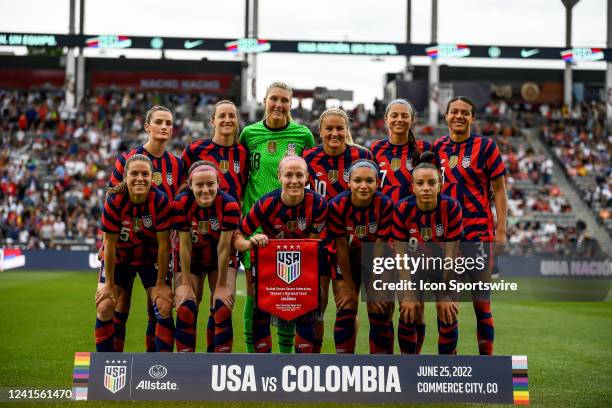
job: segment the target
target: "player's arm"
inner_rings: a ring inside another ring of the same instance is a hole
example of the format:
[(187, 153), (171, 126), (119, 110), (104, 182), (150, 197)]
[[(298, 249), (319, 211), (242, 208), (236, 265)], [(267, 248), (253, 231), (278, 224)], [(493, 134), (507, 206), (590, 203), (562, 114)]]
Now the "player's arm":
[[(227, 308), (232, 309), (234, 304), (234, 296), (231, 289), (231, 286), (228, 281), (228, 266), (231, 253), (233, 231), (222, 231), (219, 240), (217, 248), (218, 256), (218, 277), (213, 296), (213, 306), (217, 299), (221, 300)], [(235, 279), (232, 275), (231, 279)]]
[(336, 244), (338, 267), (339, 265), (342, 275), (342, 279), (334, 281), (336, 288), (335, 302), (338, 310), (347, 309), (356, 309), (355, 288), (351, 273), (349, 254), (349, 246), (346, 236), (338, 236), (335, 240)]
[[(385, 257), (385, 247), (388, 240), (381, 238), (377, 238), (374, 243), (373, 254), (373, 259)], [(378, 313), (387, 313), (389, 306), (389, 302), (379, 301), (368, 301), (368, 306), (374, 309)], [(376, 298), (375, 294), (371, 292), (373, 290), (372, 286), (363, 288), (373, 294), (367, 297), (371, 297)]]
[(507, 210), (508, 203), (505, 182), (505, 176), (501, 175), (493, 180), (493, 195), (497, 217), (497, 224), (495, 234), (495, 244), (505, 244), (507, 239), (506, 236)]
[[(406, 324), (413, 323), (419, 314), (420, 303), (417, 298), (414, 290), (406, 289), (404, 290), (398, 290), (396, 293), (400, 307), (400, 317)], [(401, 257), (403, 257), (407, 253), (409, 246), (405, 240), (397, 241), (394, 242), (395, 253)], [(412, 282), (412, 275), (408, 269), (403, 268), (399, 268), (397, 272), (400, 282)]]
[(240, 225), (240, 229), (234, 234), (233, 243), (234, 247), (240, 252), (246, 252), (253, 248), (253, 246), (264, 247), (268, 244), (268, 235), (254, 232), (261, 226), (258, 218), (257, 213), (261, 213), (260, 208), (260, 202), (257, 202), (250, 210), (248, 214), (243, 219)]
[(106, 277), (105, 284), (96, 291), (96, 306), (104, 299), (109, 298), (116, 304), (117, 300), (115, 283), (114, 279), (116, 256), (116, 248), (119, 235), (113, 233), (105, 232), (104, 235), (105, 244), (104, 249), (104, 268)]
[[(456, 321), (459, 310), (458, 303), (453, 300), (446, 291), (439, 291), (436, 295), (436, 306), (438, 317), (443, 324), (451, 324)], [(459, 246), (459, 240), (455, 241), (444, 242), (444, 251), (445, 259), (455, 259), (457, 255)], [(450, 268), (445, 268), (443, 274), (444, 281), (448, 287), (449, 281), (453, 278), (454, 270)]]
[(264, 247), (268, 245), (269, 240), (267, 235), (263, 234), (255, 234), (248, 238), (241, 232), (237, 231), (234, 236), (234, 247), (240, 252), (245, 252), (251, 249), (255, 246), (260, 247)]
[(185, 276), (190, 276), (191, 271), (191, 267), (192, 241), (192, 235), (191, 231), (179, 231), (179, 241), (180, 245), (179, 252), (179, 256), (181, 269), (181, 273)]
[(168, 303), (172, 304), (172, 288), (166, 284), (166, 280), (168, 271), (168, 267), (170, 244), (169, 236), (170, 234), (169, 230), (159, 231), (156, 233), (158, 244), (158, 248), (157, 267), (158, 265), (157, 274), (156, 285), (152, 293), (152, 299), (154, 303), (157, 298), (164, 298)]

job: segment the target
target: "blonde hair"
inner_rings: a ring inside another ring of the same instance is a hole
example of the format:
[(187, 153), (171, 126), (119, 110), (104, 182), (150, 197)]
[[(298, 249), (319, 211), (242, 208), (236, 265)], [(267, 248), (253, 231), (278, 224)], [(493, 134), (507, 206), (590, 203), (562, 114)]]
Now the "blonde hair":
[(154, 171), (152, 163), (150, 159), (146, 155), (140, 154), (135, 154), (128, 158), (125, 164), (123, 175), (123, 180), (118, 184), (109, 188), (106, 193), (106, 197), (112, 194), (124, 194), (127, 190), (127, 185), (125, 181), (129, 170), (130, 164), (133, 162), (139, 161), (146, 162), (149, 166), (151, 173)]
[(171, 114), (173, 117), (173, 115), (172, 111), (168, 108), (164, 106), (161, 106), (157, 105), (159, 106), (154, 106), (146, 112), (145, 120), (145, 124), (149, 124), (151, 120), (154, 113), (159, 111), (163, 112), (167, 112)]
[[(264, 101), (266, 100), (271, 90), (275, 88), (282, 89), (288, 91), (290, 95), (289, 99), (292, 100), (293, 96), (293, 92), (291, 87), (285, 83), (279, 81), (275, 81), (268, 86), (264, 99)], [(289, 122), (293, 121), (293, 119), (291, 115), (290, 108), (287, 113), (286, 118), (287, 122)], [(267, 119), (267, 114), (266, 110), (264, 110), (264, 115), (263, 120)]]
[[(214, 121), (214, 120), (216, 113), (217, 107), (223, 104), (228, 104), (233, 106), (236, 111), (237, 117), (237, 125), (233, 135), (232, 145), (237, 143), (237, 141), (239, 133), (239, 125), (238, 110), (236, 106), (232, 101), (225, 99), (219, 101), (213, 105), (213, 109), (212, 114), (210, 119), (211, 125)], [(214, 133), (213, 136), (214, 138)]]
[(350, 146), (354, 144), (350, 130), (350, 122), (348, 116), (345, 111), (339, 108), (332, 107), (327, 109), (323, 112), (321, 114), (318, 120), (318, 124), (319, 134), (322, 127), (323, 122), (326, 117), (334, 115), (340, 117), (344, 120), (347, 132), (345, 139), (345, 143)]
[(278, 172), (279, 177), (282, 173), (282, 169), (288, 162), (292, 161), (296, 161), (302, 165), (306, 169), (306, 173), (308, 170), (308, 166), (306, 162), (302, 157), (295, 155), (287, 155), (289, 156), (285, 156), (279, 163)]

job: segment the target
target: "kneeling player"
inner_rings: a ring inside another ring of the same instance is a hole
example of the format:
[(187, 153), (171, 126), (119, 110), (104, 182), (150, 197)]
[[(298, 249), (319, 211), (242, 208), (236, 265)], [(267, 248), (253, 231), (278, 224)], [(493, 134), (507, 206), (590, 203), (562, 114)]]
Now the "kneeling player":
[[(412, 190), (415, 194), (399, 201), (394, 214), (393, 233), (397, 252), (402, 255), (410, 251), (414, 254), (424, 253), (430, 256), (455, 258), (462, 233), (462, 213), (460, 204), (454, 199), (440, 194), (441, 178), (437, 169), (431, 162), (434, 156), (432, 152), (426, 152), (421, 155), (421, 163), (412, 171)], [(398, 328), (398, 340), (402, 354), (419, 354), (425, 337), (424, 305), (420, 291), (416, 290), (409, 293), (397, 293), (400, 300), (400, 316)], [(440, 354), (456, 354), (458, 335), (457, 318), (458, 304), (445, 298), (446, 293), (436, 292), (436, 304), (438, 316), (438, 349)], [(448, 282), (448, 276), (441, 277), (442, 270), (426, 272), (420, 270), (415, 275), (406, 274), (406, 278), (418, 284), (420, 281), (429, 279), (433, 282)], [(443, 243), (447, 243), (440, 247), (430, 243)]]
[[(241, 223), (240, 229), (236, 236), (234, 246), (242, 253), (255, 247), (266, 247), (269, 238), (278, 239), (289, 239), (318, 238), (325, 225), (327, 213), (327, 203), (323, 197), (309, 189), (305, 189), (307, 178), (307, 166), (304, 160), (297, 156), (288, 156), (280, 162), (278, 176), (281, 184), (281, 188), (270, 193), (258, 200)], [(253, 337), (256, 353), (270, 353), (272, 348), (270, 329), (270, 314), (255, 308), (253, 322)], [(310, 313), (296, 319), (295, 353), (312, 353), (314, 337), (314, 315)], [(251, 236), (260, 227), (262, 232)]]
[[(349, 168), (349, 183), (350, 191), (343, 192), (330, 201), (328, 233), (336, 242), (338, 266), (342, 275), (342, 280), (337, 280), (333, 283), (340, 286), (336, 292), (340, 294), (344, 291), (343, 285), (353, 291), (353, 299), (345, 303), (341, 295), (335, 295), (338, 311), (334, 333), (337, 353), (354, 353), (356, 333), (355, 326), (357, 311), (357, 301), (361, 280), (361, 244), (365, 242), (377, 243), (376, 248), (383, 246), (390, 237), (394, 205), (391, 200), (377, 190), (379, 181), (377, 165), (370, 160), (358, 160)], [(392, 354), (394, 341), (392, 317), (394, 304), (390, 302), (368, 302), (367, 306), (370, 325), (369, 339), (371, 354)]]
[[(304, 151), (303, 156), (308, 165), (311, 187), (329, 201), (342, 192), (348, 190), (348, 171), (352, 163), (360, 159), (372, 159), (372, 155), (367, 149), (354, 144), (350, 130), (349, 118), (343, 110), (338, 108), (329, 108), (323, 112), (319, 118), (319, 132), (322, 141), (321, 145)], [(321, 298), (319, 314), (315, 327), (315, 353), (320, 353), (323, 342), (324, 330), (324, 314), (328, 303), (329, 285), (332, 278), (336, 279), (335, 269), (336, 265), (336, 254), (335, 243), (333, 239), (329, 239), (322, 234), (329, 265), (321, 271)], [(335, 296), (339, 295), (337, 282), (332, 286)]]
[(238, 204), (233, 197), (219, 189), (219, 177), (215, 164), (205, 161), (197, 161), (190, 168), (187, 184), (187, 190), (178, 195), (173, 204), (173, 228), (179, 231), (179, 253), (180, 263), (175, 274), (175, 306), (177, 310), (177, 320), (175, 336), (178, 352), (194, 352), (196, 343), (196, 328), (198, 309), (202, 296), (204, 279), (208, 274), (208, 281), (211, 292), (211, 311), (214, 321), (214, 329), (212, 339), (208, 338), (208, 350), (215, 352), (231, 352), (233, 340), (231, 313), (233, 307), (236, 277), (236, 257), (232, 255), (231, 242), (233, 233), (238, 227), (240, 212)]
[(172, 291), (167, 282), (169, 247), (169, 237), (171, 205), (166, 195), (159, 190), (151, 188), (153, 169), (150, 159), (142, 154), (134, 154), (126, 162), (123, 181), (108, 191), (104, 206), (102, 221), (102, 228), (105, 234), (104, 265), (100, 272), (98, 287), (95, 298), (97, 313), (95, 334), (97, 351), (123, 351), (123, 344), (125, 337), (125, 323), (129, 312), (131, 289), (137, 272), (157, 313), (156, 342), (158, 351), (172, 351), (173, 345), (164, 341), (166, 333), (174, 331), (172, 316)]

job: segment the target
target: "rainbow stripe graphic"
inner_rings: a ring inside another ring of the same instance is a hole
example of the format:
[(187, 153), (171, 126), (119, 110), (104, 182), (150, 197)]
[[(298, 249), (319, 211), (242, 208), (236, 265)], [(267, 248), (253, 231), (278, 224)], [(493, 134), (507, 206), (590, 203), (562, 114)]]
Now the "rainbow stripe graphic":
[(528, 376), (528, 369), (527, 356), (512, 356), (512, 367), (513, 389), (514, 405), (529, 405)]
[(88, 352), (76, 352), (75, 355), (73, 377), (72, 399), (77, 401), (82, 400), (87, 400), (90, 362), (92, 353)]

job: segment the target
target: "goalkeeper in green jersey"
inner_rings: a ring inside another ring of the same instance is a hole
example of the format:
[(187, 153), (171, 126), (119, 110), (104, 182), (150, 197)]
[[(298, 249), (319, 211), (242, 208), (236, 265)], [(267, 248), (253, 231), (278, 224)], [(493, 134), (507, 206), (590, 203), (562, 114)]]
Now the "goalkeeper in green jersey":
[[(293, 122), (290, 113), (292, 98), (292, 91), (289, 86), (281, 82), (274, 82), (267, 89), (264, 99), (265, 112), (263, 120), (252, 124), (244, 128), (240, 136), (240, 143), (246, 147), (250, 156), (250, 171), (242, 206), (243, 215), (246, 215), (257, 200), (266, 194), (281, 187), (278, 177), (278, 167), (280, 162), (285, 156), (292, 155), (301, 156), (303, 149), (315, 146), (314, 138), (310, 130), (305, 126)], [(242, 259), (245, 268), (248, 291), (244, 314), (245, 339), (248, 352), (254, 352), (252, 332), (254, 300), (254, 287), (248, 251)], [(283, 321), (278, 328), (280, 352), (291, 353), (293, 349), (294, 326)], [(269, 238), (282, 238), (282, 235)]]

